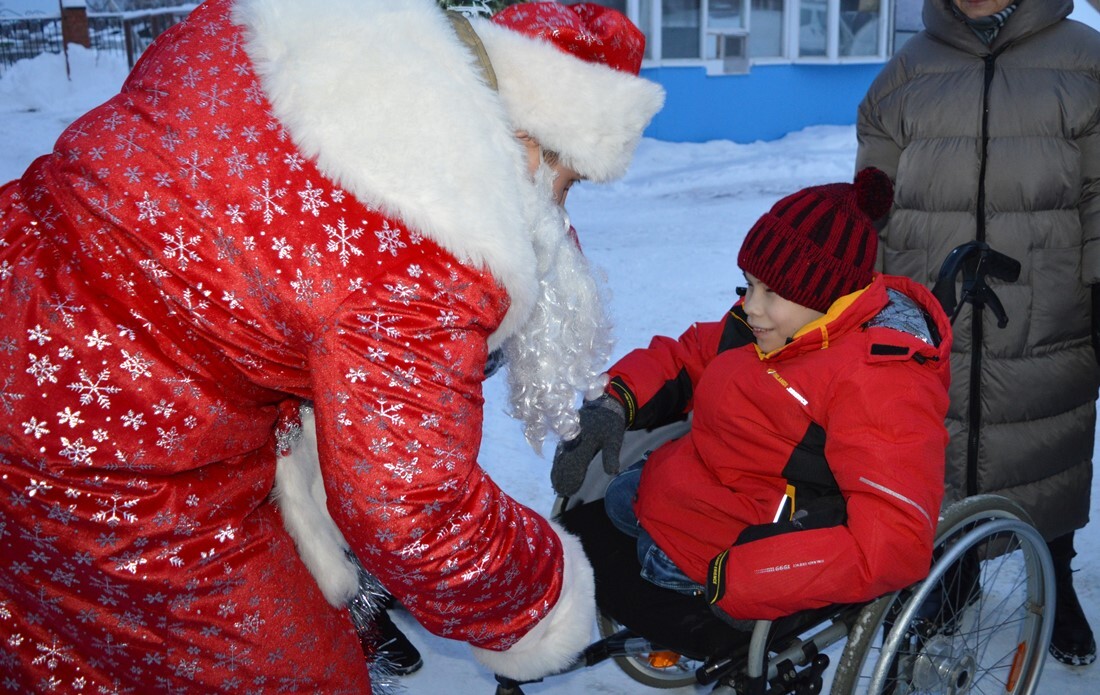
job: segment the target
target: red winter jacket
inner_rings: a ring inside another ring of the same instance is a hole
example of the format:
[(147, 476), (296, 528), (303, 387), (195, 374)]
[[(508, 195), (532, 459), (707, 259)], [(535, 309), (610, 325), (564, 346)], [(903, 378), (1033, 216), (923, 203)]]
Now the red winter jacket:
[[(807, 327), (789, 344), (770, 354), (761, 354), (752, 339), (739, 303), (721, 322), (695, 324), (677, 340), (658, 336), (649, 347), (628, 354), (611, 369), (611, 392), (626, 402), (631, 428), (652, 426), (692, 412), (690, 433), (657, 449), (646, 462), (635, 508), (641, 524), (685, 573), (705, 585), (710, 563), (726, 550), (723, 579), (710, 588), (718, 606), (737, 619), (769, 619), (828, 604), (864, 601), (922, 578), (928, 571), (936, 521), (942, 499), (950, 326), (938, 303), (925, 288), (903, 278), (878, 275), (868, 288), (837, 301), (826, 316)], [(888, 288), (909, 297), (927, 313), (940, 340), (933, 346), (894, 326), (900, 302), (889, 302)], [(792, 484), (795, 509), (783, 509), (781, 523), (772, 524)]]

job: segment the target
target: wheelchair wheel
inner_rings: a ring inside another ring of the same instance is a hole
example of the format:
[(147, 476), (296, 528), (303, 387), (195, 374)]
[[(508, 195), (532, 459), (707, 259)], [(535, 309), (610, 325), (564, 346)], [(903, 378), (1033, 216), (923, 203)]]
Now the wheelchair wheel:
[(892, 695), (931, 693), (961, 695), (993, 692), (1026, 695), (1033, 693), (1039, 681), (1053, 625), (1053, 569), (1045, 543), (1020, 507), (1006, 499), (992, 494), (967, 498), (949, 508), (939, 524), (932, 568), (926, 581), (879, 599), (864, 608), (852, 628), (834, 678), (832, 694), (888, 693)]
[[(639, 650), (638, 653), (613, 657), (618, 667), (633, 680), (650, 687), (668, 689), (697, 685), (695, 672), (704, 663), (670, 652), (652, 652)], [(607, 637), (621, 631), (624, 627), (613, 619), (601, 613), (598, 616), (598, 627), (601, 637)]]

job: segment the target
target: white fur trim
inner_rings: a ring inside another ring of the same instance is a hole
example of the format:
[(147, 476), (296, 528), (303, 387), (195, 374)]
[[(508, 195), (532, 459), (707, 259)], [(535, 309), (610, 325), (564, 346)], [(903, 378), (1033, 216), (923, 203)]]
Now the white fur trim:
[(276, 117), (305, 156), (315, 161), (321, 172), (363, 202), (425, 234), (464, 262), (487, 269), (507, 289), (511, 302), (507, 325), (517, 327), (530, 311), (537, 288), (534, 253), (530, 241), (529, 198), (536, 194), (527, 174), (524, 154), (499, 96), (484, 83), (472, 53), (458, 38), (434, 0), (330, 0), (314, 3), (297, 0), (237, 0), (232, 19), (244, 29), (247, 50)]
[(587, 178), (599, 182), (615, 179), (625, 174), (642, 133), (664, 102), (665, 92), (659, 85), (643, 78), (599, 64), (587, 62), (565, 53), (549, 42), (535, 40), (482, 19), (472, 21), (484, 44), (497, 77), (501, 96), (515, 127), (530, 132), (545, 148), (558, 152), (565, 163)]
[(273, 498), (281, 510), (285, 528), (294, 540), (300, 556), (315, 579), (327, 601), (335, 607), (344, 607), (358, 589), (358, 570), (345, 554), (349, 546), (329, 514), (317, 452), (317, 439), (315, 422), (311, 410), (301, 412), (302, 434), (292, 446), (290, 453), (277, 461)]
[(592, 568), (579, 541), (554, 522), (549, 522), (562, 542), (564, 561), (564, 573), (561, 593), (557, 602), (543, 619), (509, 649), (499, 652), (473, 647), (474, 656), (484, 666), (494, 673), (521, 681), (537, 679), (563, 670), (574, 662), (584, 648), (590, 643), (596, 619), (594, 577)]

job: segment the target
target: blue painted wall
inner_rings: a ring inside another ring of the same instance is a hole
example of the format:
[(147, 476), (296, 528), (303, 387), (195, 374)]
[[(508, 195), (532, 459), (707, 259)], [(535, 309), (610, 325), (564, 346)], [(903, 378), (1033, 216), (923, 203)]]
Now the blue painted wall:
[(642, 75), (663, 85), (667, 92), (666, 104), (645, 132), (646, 137), (675, 142), (702, 142), (720, 139), (743, 143), (777, 139), (791, 132), (813, 125), (849, 125), (855, 123), (858, 105), (883, 63), (847, 65), (811, 65), (803, 64), (755, 65), (747, 75), (706, 75), (704, 67), (660, 67), (643, 69)]

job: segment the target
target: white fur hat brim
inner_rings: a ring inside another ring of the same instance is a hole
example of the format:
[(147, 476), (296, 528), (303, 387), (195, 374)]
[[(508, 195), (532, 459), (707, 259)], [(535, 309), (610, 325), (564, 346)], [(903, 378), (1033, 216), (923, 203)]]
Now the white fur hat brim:
[(472, 23), (487, 52), (497, 79), (501, 98), (516, 129), (526, 131), (546, 149), (558, 152), (564, 163), (589, 180), (603, 182), (619, 178), (625, 173), (644, 130), (663, 105), (665, 97), (664, 89), (649, 80), (600, 64), (587, 62), (566, 53), (547, 41), (531, 38), (483, 19), (475, 19)]

